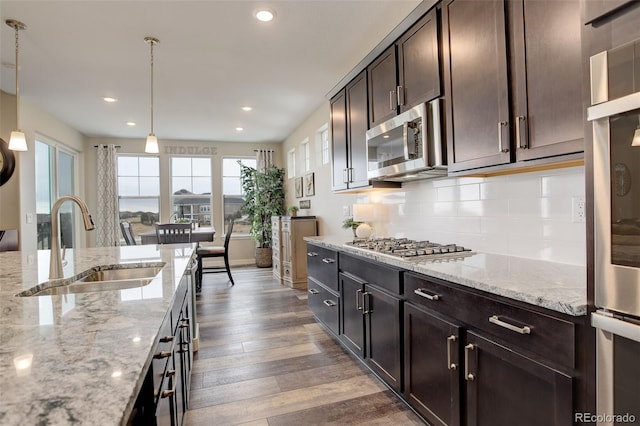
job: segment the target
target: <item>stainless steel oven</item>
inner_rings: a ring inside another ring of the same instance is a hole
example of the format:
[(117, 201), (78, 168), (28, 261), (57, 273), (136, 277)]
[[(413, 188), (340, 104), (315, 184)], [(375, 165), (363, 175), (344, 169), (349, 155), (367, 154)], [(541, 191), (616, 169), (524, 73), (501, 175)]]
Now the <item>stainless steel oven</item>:
[(640, 424), (640, 40), (591, 57), (591, 106), (588, 110), (588, 119), (593, 124), (595, 284), (595, 310), (590, 321), (596, 329), (597, 389), (597, 412), (590, 418), (601, 425)]

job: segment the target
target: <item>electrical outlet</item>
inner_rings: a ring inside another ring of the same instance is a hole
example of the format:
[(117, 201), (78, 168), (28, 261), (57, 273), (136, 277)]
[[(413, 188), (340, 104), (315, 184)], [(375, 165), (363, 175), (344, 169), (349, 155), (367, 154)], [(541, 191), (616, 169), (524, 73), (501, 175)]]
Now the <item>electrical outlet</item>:
[(572, 223), (581, 223), (586, 221), (586, 216), (585, 199), (582, 197), (573, 197), (572, 200)]
[(343, 208), (343, 217), (345, 217), (345, 218), (350, 216), (350, 207), (348, 205), (344, 205)]

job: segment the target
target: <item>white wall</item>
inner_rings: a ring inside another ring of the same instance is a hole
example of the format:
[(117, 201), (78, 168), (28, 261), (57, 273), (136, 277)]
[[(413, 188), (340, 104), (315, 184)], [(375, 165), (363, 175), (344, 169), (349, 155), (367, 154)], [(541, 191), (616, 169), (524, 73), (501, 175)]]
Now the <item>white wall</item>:
[[(315, 131), (329, 120), (329, 107), (327, 101), (299, 127), (284, 143), (283, 153), (294, 147), (299, 151), (299, 143), (307, 137), (315, 147), (313, 160), (316, 184), (316, 196), (301, 198), (311, 200), (312, 209), (307, 212), (318, 216), (321, 235), (341, 235), (347, 242), (352, 236), (351, 231), (342, 229), (343, 207), (358, 203), (375, 203), (378, 216), (373, 224), (377, 236), (390, 236), (432, 240), (439, 243), (454, 243), (466, 246), (473, 250), (580, 265), (586, 265), (586, 223), (574, 223), (572, 219), (572, 199), (585, 197), (584, 168), (577, 167), (483, 178), (462, 177), (419, 181), (404, 183), (401, 189), (372, 191), (359, 194), (335, 194), (331, 192), (331, 173), (329, 165), (317, 164), (320, 156), (315, 143)], [(291, 183), (287, 192), (288, 206), (296, 202)], [(298, 155), (297, 164), (302, 165), (302, 157)]]

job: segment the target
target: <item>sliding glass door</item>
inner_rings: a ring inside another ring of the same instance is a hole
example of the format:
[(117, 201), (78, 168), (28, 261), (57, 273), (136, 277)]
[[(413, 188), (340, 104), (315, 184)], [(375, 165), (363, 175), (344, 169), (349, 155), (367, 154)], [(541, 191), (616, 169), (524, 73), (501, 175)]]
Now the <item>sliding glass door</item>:
[[(37, 224), (37, 243), (38, 249), (51, 249), (51, 208), (57, 198), (64, 195), (71, 195), (75, 193), (76, 155), (55, 145), (36, 140), (35, 158), (36, 172), (36, 202)], [(61, 247), (74, 248), (75, 232), (74, 203), (64, 203), (60, 210), (60, 225)]]

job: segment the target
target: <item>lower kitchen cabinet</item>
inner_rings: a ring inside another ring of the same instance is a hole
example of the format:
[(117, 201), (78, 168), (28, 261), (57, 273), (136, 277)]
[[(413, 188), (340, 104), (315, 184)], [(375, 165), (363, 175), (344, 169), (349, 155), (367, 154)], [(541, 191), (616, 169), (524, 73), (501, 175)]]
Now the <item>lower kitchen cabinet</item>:
[(462, 329), (460, 325), (438, 317), (438, 316), (407, 302), (404, 306), (404, 358), (405, 378), (404, 397), (411, 406), (433, 425), (442, 425), (457, 426), (461, 424), (460, 374), (460, 348)]
[(464, 374), (466, 385), (466, 410), (467, 424), (471, 426), (481, 425), (504, 426), (516, 425), (525, 426), (554, 425), (559, 426), (573, 424), (573, 401), (572, 378), (543, 364), (532, 360), (511, 349), (468, 330), (464, 348)]
[(341, 302), (340, 307), (340, 339), (344, 345), (361, 358), (364, 358), (364, 328), (363, 303), (362, 297), (363, 289), (363, 283), (352, 276), (340, 272), (339, 277), (340, 298)]

